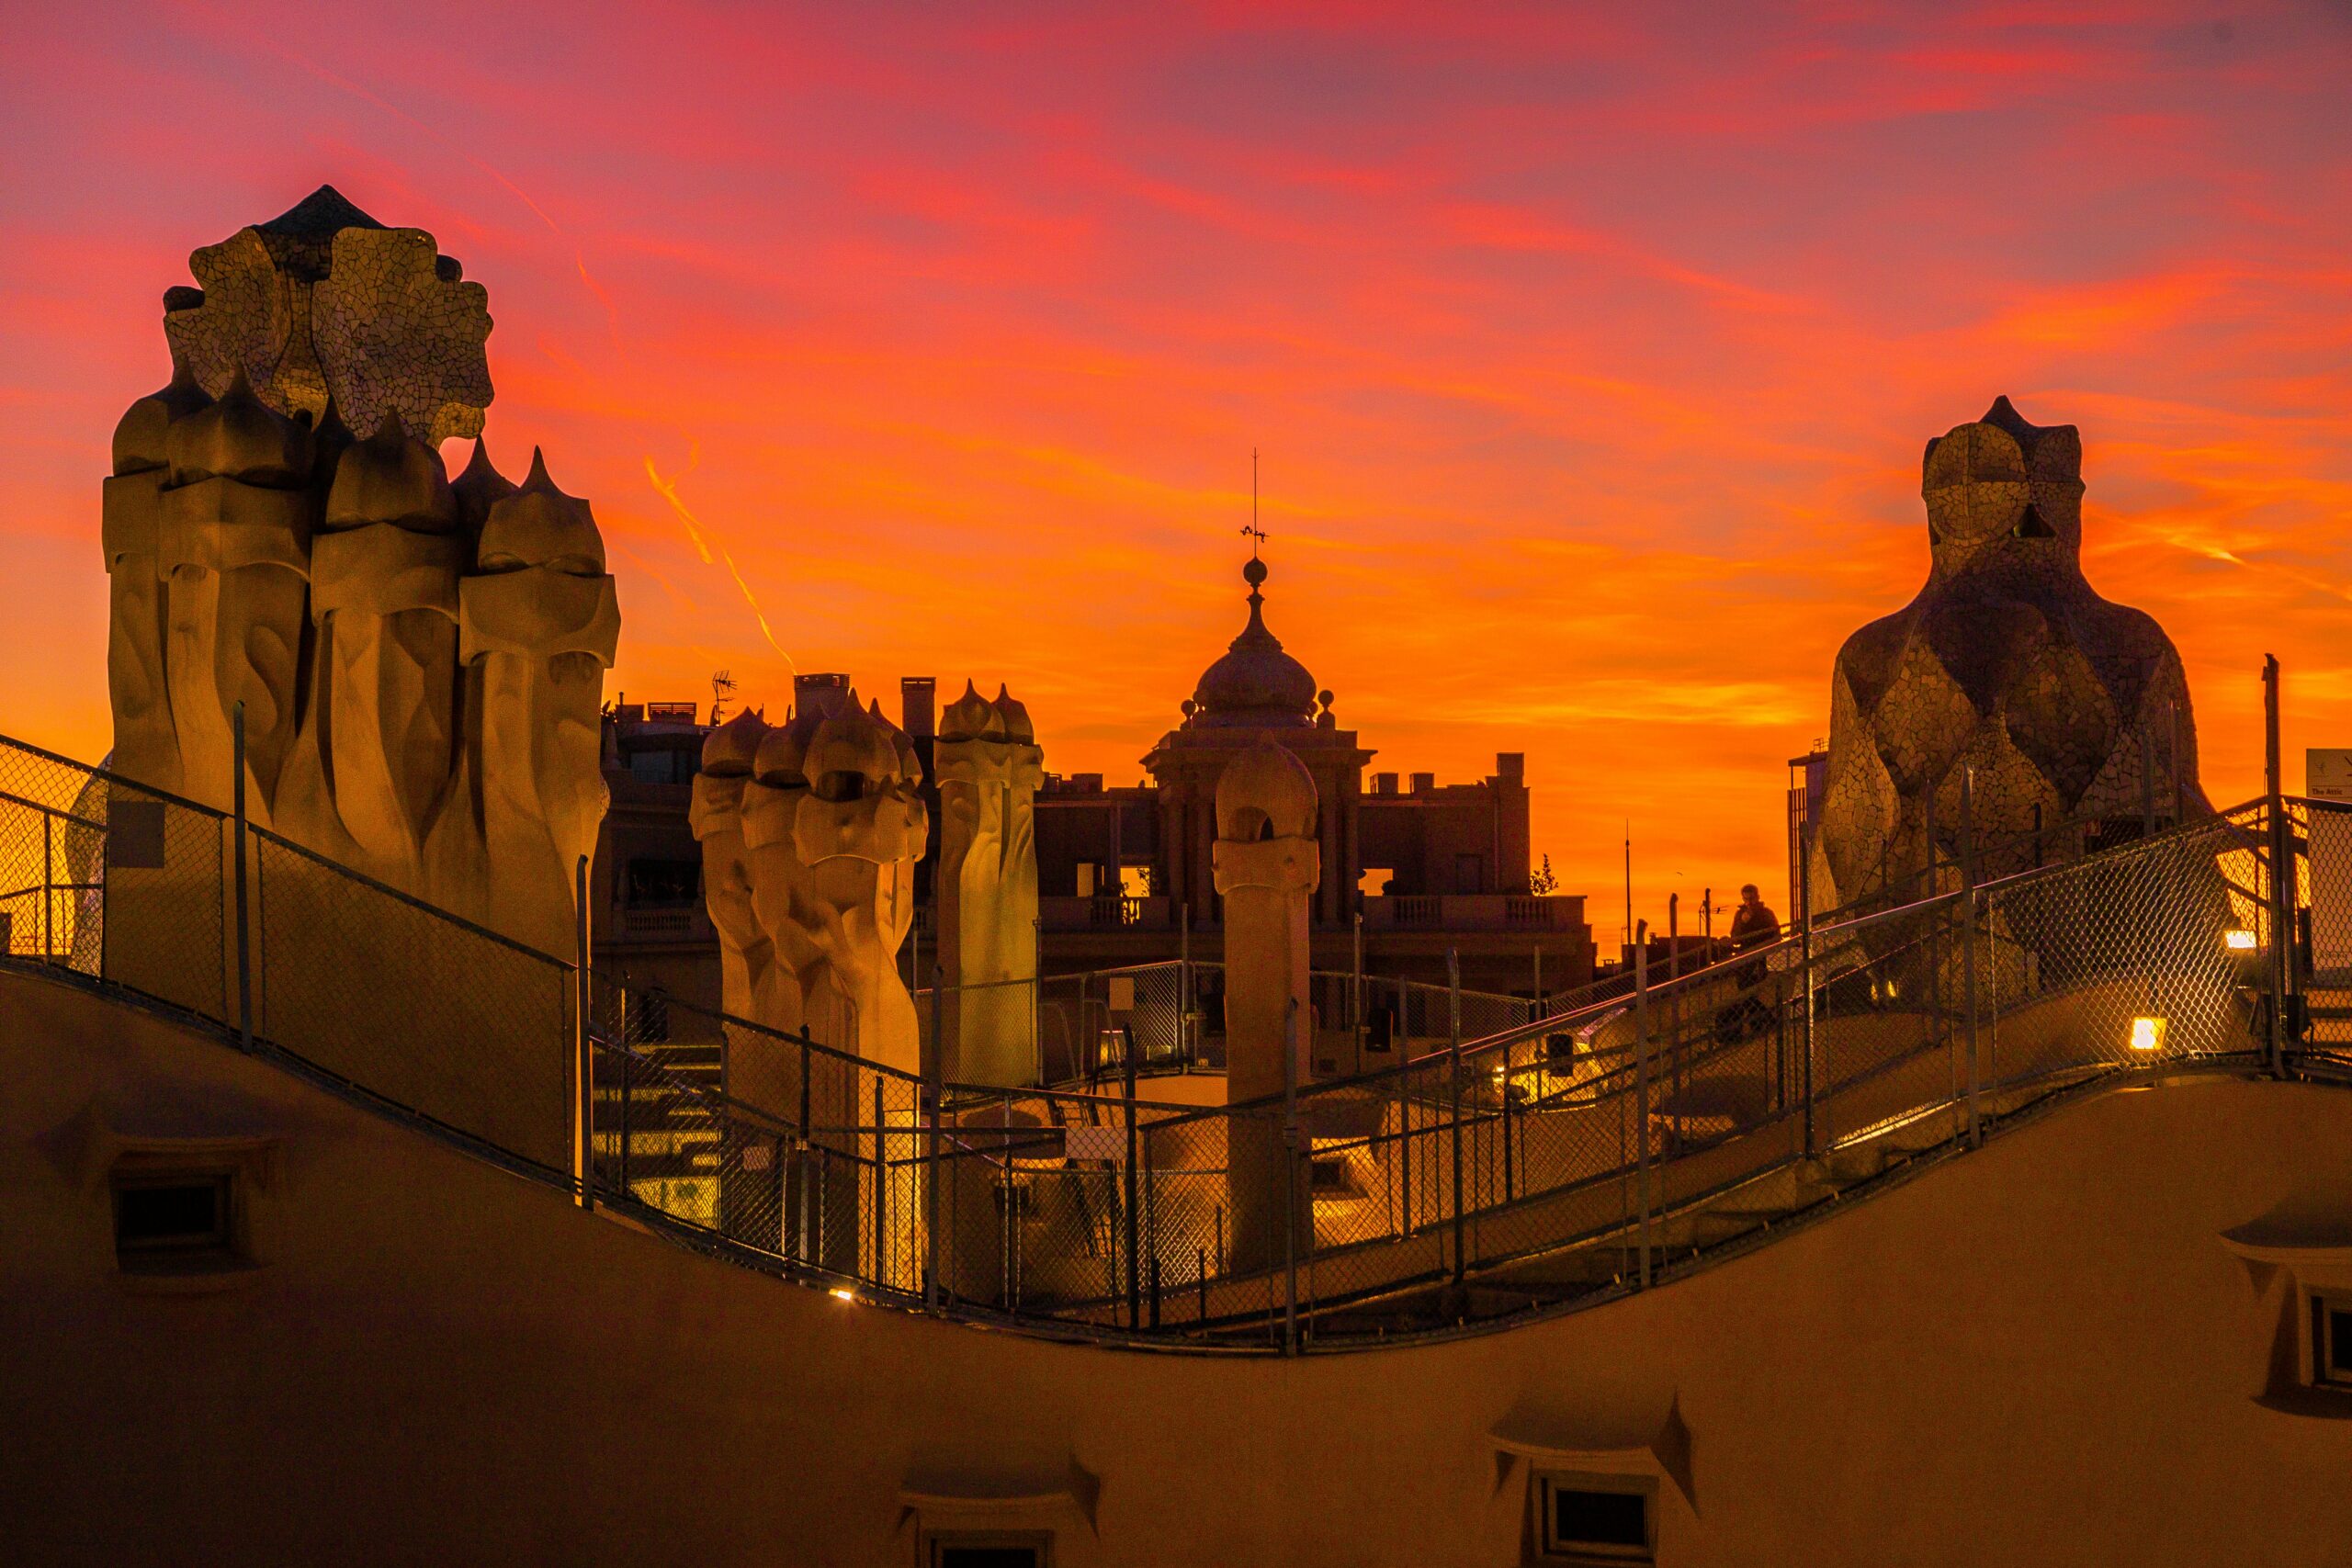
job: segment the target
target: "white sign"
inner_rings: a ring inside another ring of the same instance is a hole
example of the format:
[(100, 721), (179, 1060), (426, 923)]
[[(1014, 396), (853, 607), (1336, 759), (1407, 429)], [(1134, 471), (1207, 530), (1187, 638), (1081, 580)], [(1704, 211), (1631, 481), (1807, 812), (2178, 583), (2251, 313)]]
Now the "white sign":
[(1108, 1010), (1114, 1014), (1133, 1012), (1136, 1008), (1136, 981), (1133, 976), (1112, 976), (1107, 982)]
[(2312, 799), (2352, 801), (2352, 749), (2327, 749), (2312, 748), (2306, 750), (2307, 768), (2306, 795)]

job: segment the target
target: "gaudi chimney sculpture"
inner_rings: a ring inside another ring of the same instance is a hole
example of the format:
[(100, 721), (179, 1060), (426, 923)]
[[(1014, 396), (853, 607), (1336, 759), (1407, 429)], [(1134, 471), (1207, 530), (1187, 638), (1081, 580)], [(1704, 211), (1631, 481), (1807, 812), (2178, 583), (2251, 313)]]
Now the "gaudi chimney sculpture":
[(577, 858), (592, 849), (605, 801), (596, 750), (603, 676), (616, 650), (618, 607), (588, 505), (558, 491), (538, 461), (520, 490), (498, 477), (480, 446), (458, 485), (449, 483), (436, 444), (481, 432), (489, 398), (486, 293), (421, 230), (386, 228), (324, 186), (286, 214), (194, 253), (189, 266), (201, 286), (166, 291), (164, 326), (175, 369), (170, 387), (134, 404), (117, 429), (103, 548), (112, 580), (109, 673), (119, 776), (226, 809), (233, 800), (232, 713), (243, 705), (246, 809), (253, 820), (408, 892), (493, 925), (528, 945), (570, 955)]
[(1828, 778), (1812, 858), (1813, 905), (1822, 910), (1880, 894), (1917, 897), (1928, 891), (1928, 864), (1954, 865), (1962, 829), (1962, 773), (1973, 769), (1972, 827), (1984, 874), (2078, 854), (2087, 830), (2068, 824), (2098, 818), (2101, 835), (2136, 834), (2150, 815), (2162, 826), (2211, 809), (2197, 781), (2196, 736), (2181, 660), (2161, 627), (2144, 613), (2104, 601), (2084, 578), (2081, 564), (2081, 442), (2075, 426), (2031, 426), (2001, 397), (1983, 418), (1928, 442), (1922, 469), (1932, 565), (1927, 584), (1905, 609), (1858, 630), (1838, 652), (1833, 681)]
[(942, 1005), (944, 1077), (961, 1082), (1011, 1086), (1035, 1083), (1038, 1071), (1032, 982), (1036, 975), (1038, 899), (1034, 796), (1042, 778), (1042, 759), (1026, 709), (1002, 688), (992, 704), (967, 682), (967, 692), (944, 714), (934, 752), (942, 814), (941, 861), (933, 874), (939, 892), (938, 963), (945, 990)]

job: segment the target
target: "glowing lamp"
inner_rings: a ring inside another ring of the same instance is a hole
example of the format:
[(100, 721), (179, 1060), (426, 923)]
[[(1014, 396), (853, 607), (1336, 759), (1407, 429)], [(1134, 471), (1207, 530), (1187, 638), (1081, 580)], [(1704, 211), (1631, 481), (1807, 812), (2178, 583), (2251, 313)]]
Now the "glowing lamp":
[(2252, 951), (2257, 947), (2257, 937), (2254, 931), (2246, 929), (2232, 929), (2224, 933), (2225, 945), (2228, 950), (2236, 952)]
[(842, 1288), (834, 1288), (828, 1292), (836, 1299), (849, 1303), (855, 1303), (857, 1299), (855, 1292), (850, 1289)]
[(2130, 1045), (2134, 1052), (2154, 1052), (2162, 1049), (2167, 1021), (2162, 1017), (2135, 1017), (2131, 1022)]

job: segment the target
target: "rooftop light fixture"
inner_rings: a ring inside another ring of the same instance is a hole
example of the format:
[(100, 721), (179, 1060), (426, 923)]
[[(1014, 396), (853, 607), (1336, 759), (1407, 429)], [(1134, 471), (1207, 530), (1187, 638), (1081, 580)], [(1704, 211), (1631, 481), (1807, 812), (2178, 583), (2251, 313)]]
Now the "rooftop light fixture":
[(2257, 936), (2254, 931), (2247, 929), (2232, 929), (2224, 932), (2225, 947), (2231, 951), (2254, 951), (2257, 946)]
[(2134, 1052), (2151, 1053), (2162, 1050), (2167, 1021), (2164, 1017), (2135, 1017), (2131, 1022), (2130, 1045)]
[(854, 1292), (849, 1289), (837, 1287), (831, 1290), (829, 1293), (835, 1298), (842, 1301), (854, 1303), (858, 1299)]

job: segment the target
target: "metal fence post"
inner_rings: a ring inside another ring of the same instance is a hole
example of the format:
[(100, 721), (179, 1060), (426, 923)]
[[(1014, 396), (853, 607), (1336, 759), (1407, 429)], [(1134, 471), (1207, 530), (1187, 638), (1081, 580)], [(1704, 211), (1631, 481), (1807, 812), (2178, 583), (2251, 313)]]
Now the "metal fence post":
[(811, 1168), (815, 1161), (815, 1147), (810, 1127), (812, 1100), (810, 1040), (804, 1023), (797, 1038), (800, 1050), (799, 1100), (797, 1143), (798, 1165), (797, 1194), (798, 1207), (797, 1257), (804, 1264), (814, 1260), (812, 1212)]
[[(1800, 898), (1799, 919), (1802, 1003), (1802, 1088), (1804, 1105), (1804, 1151), (1807, 1158), (1817, 1155), (1817, 1132), (1815, 1121), (1815, 1047), (1813, 945), (1813, 915), (1810, 894), (1810, 862), (1811, 830), (1809, 826), (1804, 833), (1800, 868)], [(1928, 850), (1932, 861), (1932, 840)], [(1929, 885), (1932, 894), (1932, 873)]]
[(1180, 932), (1178, 1018), (1177, 1021), (1179, 1057), (1188, 1073), (1197, 1064), (1196, 1035), (1193, 1015), (1193, 978), (1190, 955), (1190, 906), (1188, 901), (1180, 905), (1179, 921)]
[(1123, 1026), (1121, 1043), (1123, 1063), (1122, 1086), (1125, 1113), (1125, 1156), (1123, 1170), (1125, 1235), (1126, 1256), (1125, 1277), (1131, 1329), (1140, 1327), (1140, 1292), (1138, 1185), (1138, 1139), (1136, 1107), (1136, 1043), (1131, 1027)]
[(887, 1129), (884, 1080), (878, 1073), (873, 1079), (874, 1154), (873, 1162), (874, 1216), (873, 1221), (873, 1258), (870, 1276), (876, 1287), (888, 1288), (891, 1284), (888, 1268), (888, 1246), (887, 1225), (887, 1201), (888, 1182)]
[(2269, 819), (2270, 907), (2267, 912), (2270, 932), (2267, 977), (2270, 994), (2267, 1064), (2273, 1076), (2283, 1077), (2287, 1026), (2286, 1019), (2288, 957), (2291, 943), (2291, 854), (2283, 793), (2283, 761), (2280, 739), (2280, 666), (2275, 656), (2266, 654), (2263, 675), (2265, 704), (2266, 810)]
[(593, 1172), (593, 1059), (587, 1021), (592, 998), (589, 931), (589, 856), (578, 856), (575, 874), (575, 958), (571, 1039), (574, 1084), (572, 1174), (577, 1205), (587, 1210), (594, 1208)]
[(1283, 1354), (1295, 1357), (1299, 1347), (1296, 1312), (1299, 1217), (1297, 1213), (1300, 1133), (1296, 1104), (1299, 1007), (1295, 996), (1289, 1003), (1284, 1039), (1284, 1106), (1282, 1130), (1284, 1235), (1284, 1276), (1285, 1285)]
[(1634, 948), (1635, 1019), (1636, 1112), (1634, 1131), (1637, 1174), (1638, 1227), (1638, 1280), (1645, 1291), (1652, 1284), (1650, 1162), (1649, 1157), (1650, 1127), (1648, 1111), (1650, 1052), (1651, 1048), (1646, 953), (1646, 920), (1636, 923)]
[(1452, 1121), (1451, 1153), (1453, 1253), (1453, 1276), (1456, 1285), (1464, 1280), (1466, 1264), (1463, 1135), (1464, 1106), (1462, 1059), (1461, 1002), (1458, 949), (1449, 947), (1447, 960), (1449, 993), (1449, 1055)]
[(1363, 978), (1363, 916), (1360, 897), (1352, 919), (1352, 942), (1350, 1020), (1355, 1050), (1355, 1072), (1364, 1071), (1363, 1056), (1368, 1036), (1365, 1013)]
[(248, 864), (244, 705), (241, 698), (232, 706), (232, 804), (234, 917), (237, 953), (237, 1016), (241, 1045), (249, 1052), (254, 1046), (250, 935), (247, 871)]
[(1981, 1144), (1979, 1032), (1976, 950), (1979, 897), (1973, 841), (1973, 767), (1963, 768), (1962, 782), (1962, 819), (1961, 829), (1960, 850), (1963, 890), (1962, 976), (1967, 1075), (1967, 1142), (1972, 1148)]
[(931, 1045), (924, 1076), (926, 1133), (924, 1153), (924, 1223), (923, 1292), (926, 1309), (936, 1312), (940, 1306), (939, 1260), (939, 1207), (938, 1168), (944, 1101), (944, 1042), (943, 1038), (944, 972), (935, 957), (932, 972), (932, 1017)]

